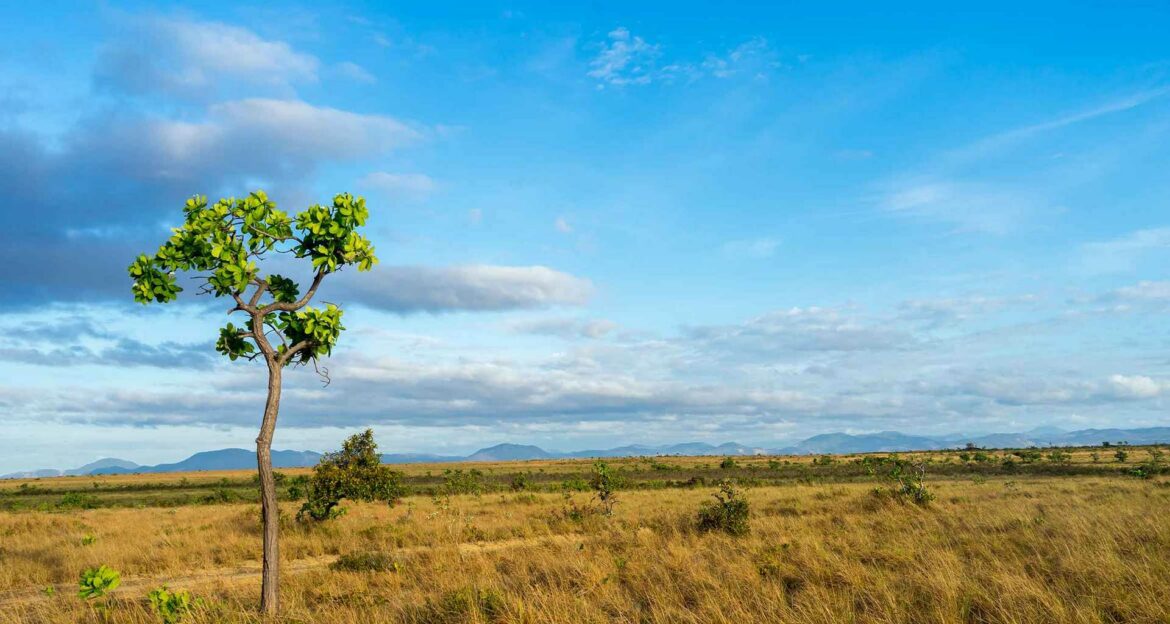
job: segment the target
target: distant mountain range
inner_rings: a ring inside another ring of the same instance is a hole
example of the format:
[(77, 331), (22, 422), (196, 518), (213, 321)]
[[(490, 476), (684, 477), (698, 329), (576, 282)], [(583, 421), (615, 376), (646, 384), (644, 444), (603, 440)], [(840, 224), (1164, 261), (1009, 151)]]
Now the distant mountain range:
[[(539, 459), (676, 455), (773, 455), (840, 454), (946, 449), (963, 447), (969, 443), (982, 448), (1017, 448), (1053, 446), (1092, 446), (1105, 442), (1137, 444), (1170, 443), (1170, 427), (1131, 429), (1092, 429), (1065, 431), (1050, 426), (1021, 433), (1001, 433), (978, 436), (953, 435), (934, 437), (916, 436), (893, 432), (854, 435), (842, 433), (823, 434), (811, 437), (795, 445), (781, 448), (750, 447), (732, 443), (717, 445), (696, 442), (658, 446), (632, 445), (608, 449), (598, 449), (569, 452), (550, 452), (536, 446), (505, 443), (481, 449), (467, 456), (456, 456), (425, 454), (384, 454), (381, 461), (391, 464), (478, 461), (509, 461)], [(141, 466), (129, 461), (113, 458), (105, 458), (71, 470), (46, 469), (6, 474), (0, 478), (32, 478), (74, 475), (94, 475), (179, 472), (209, 470), (237, 470), (255, 468), (255, 451), (238, 448), (201, 452), (179, 462), (149, 466)], [(314, 451), (273, 451), (273, 466), (279, 468), (313, 466), (323, 455)]]

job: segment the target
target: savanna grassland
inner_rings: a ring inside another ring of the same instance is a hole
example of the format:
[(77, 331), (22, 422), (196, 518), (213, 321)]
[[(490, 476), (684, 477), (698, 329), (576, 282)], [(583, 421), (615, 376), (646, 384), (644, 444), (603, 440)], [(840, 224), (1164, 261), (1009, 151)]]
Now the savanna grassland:
[[(592, 461), (574, 460), (400, 466), (407, 495), (395, 504), (346, 502), (347, 514), (327, 522), (296, 522), (297, 503), (288, 491), (308, 469), (282, 471), (282, 622), (657, 622), (924, 622), (1170, 622), (1170, 474), (1157, 448), (1097, 448), (1059, 450), (932, 452), (899, 455), (911, 476), (907, 482), (892, 478), (888, 456), (690, 458), (670, 457), (607, 460), (619, 484), (611, 515), (604, 513), (591, 487)], [(185, 622), (256, 622), (261, 530), (256, 488), (248, 472), (61, 478), (0, 482), (0, 622), (159, 622), (145, 596), (163, 584), (198, 599)], [(699, 528), (698, 512), (724, 480), (735, 480), (750, 508), (746, 535)], [(78, 574), (101, 563), (121, 572), (122, 584), (98, 602), (78, 597)], [(904, 491), (921, 473), (923, 490)]]

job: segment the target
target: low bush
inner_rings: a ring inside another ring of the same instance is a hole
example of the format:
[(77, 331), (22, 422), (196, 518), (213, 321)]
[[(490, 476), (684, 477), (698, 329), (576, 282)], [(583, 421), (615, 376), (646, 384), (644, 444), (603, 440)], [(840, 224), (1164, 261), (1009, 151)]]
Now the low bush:
[(702, 531), (720, 531), (737, 536), (746, 534), (750, 531), (749, 520), (749, 503), (743, 496), (742, 492), (729, 481), (725, 481), (720, 484), (720, 490), (712, 495), (717, 502), (703, 504), (698, 513), (698, 528)]
[(197, 601), (193, 600), (188, 592), (183, 590), (172, 592), (164, 585), (148, 593), (148, 598), (152, 612), (156, 614), (163, 624), (177, 624), (183, 621), (191, 612)]
[(362, 433), (353, 435), (345, 441), (341, 451), (326, 454), (314, 468), (312, 475), (305, 485), (306, 500), (297, 515), (298, 520), (322, 521), (338, 517), (344, 512), (339, 506), (342, 499), (369, 501), (382, 500), (392, 505), (404, 495), (404, 489), (401, 483), (401, 474), (381, 464), (372, 430), (368, 429)]
[(364, 572), (399, 572), (403, 570), (403, 565), (388, 554), (383, 552), (364, 552), (344, 554), (329, 567), (337, 571)]

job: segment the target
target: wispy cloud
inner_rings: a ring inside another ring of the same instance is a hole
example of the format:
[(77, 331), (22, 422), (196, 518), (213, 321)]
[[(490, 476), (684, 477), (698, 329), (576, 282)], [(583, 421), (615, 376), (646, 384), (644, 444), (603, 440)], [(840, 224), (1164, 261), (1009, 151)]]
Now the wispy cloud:
[(598, 80), (600, 86), (646, 85), (655, 82), (691, 81), (706, 77), (725, 79), (742, 76), (757, 79), (765, 78), (769, 71), (779, 66), (765, 38), (753, 37), (724, 52), (707, 54), (701, 61), (666, 58), (663, 45), (650, 43), (623, 27), (618, 27), (608, 33), (606, 39), (598, 44), (599, 52), (591, 61), (588, 76)]
[(377, 77), (361, 66), (355, 63), (346, 61), (336, 64), (336, 70), (343, 76), (354, 81), (366, 84), (374, 84), (378, 82)]
[(380, 267), (355, 279), (340, 275), (335, 289), (344, 293), (346, 300), (380, 310), (404, 314), (422, 312), (438, 313), (457, 311), (493, 311), (538, 308), (556, 305), (583, 305), (595, 290), (589, 280), (541, 266), (466, 265), (450, 267)]
[(1055, 197), (1060, 189), (1075, 183), (1076, 179), (1065, 176), (1032, 175), (1026, 184), (981, 172), (981, 167), (990, 161), (1009, 158), (1012, 149), (1054, 131), (1138, 108), (1170, 93), (1170, 87), (1136, 92), (1088, 109), (998, 133), (943, 153), (918, 169), (896, 177), (885, 185), (877, 202), (880, 209), (890, 215), (951, 225), (958, 231), (1002, 235), (1016, 230), (1023, 224), (1041, 214), (1058, 212), (1062, 209)]
[(1170, 251), (1170, 226), (1138, 230), (1110, 240), (1087, 243), (1081, 247), (1081, 261), (1084, 268), (1091, 273), (1109, 273), (1130, 271), (1136, 268), (1140, 260), (1158, 250)]

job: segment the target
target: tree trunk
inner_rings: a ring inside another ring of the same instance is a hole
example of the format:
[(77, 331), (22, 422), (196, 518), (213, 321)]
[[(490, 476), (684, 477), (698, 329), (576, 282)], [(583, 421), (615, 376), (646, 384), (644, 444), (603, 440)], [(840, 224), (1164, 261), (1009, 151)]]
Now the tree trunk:
[(271, 456), (271, 446), (279, 408), (281, 385), (281, 363), (270, 357), (268, 363), (269, 369), (268, 392), (264, 415), (260, 434), (256, 440), (263, 526), (263, 555), (261, 605), (261, 612), (266, 615), (275, 615), (279, 610), (278, 584), (279, 580), (279, 551), (278, 546), (279, 514)]

